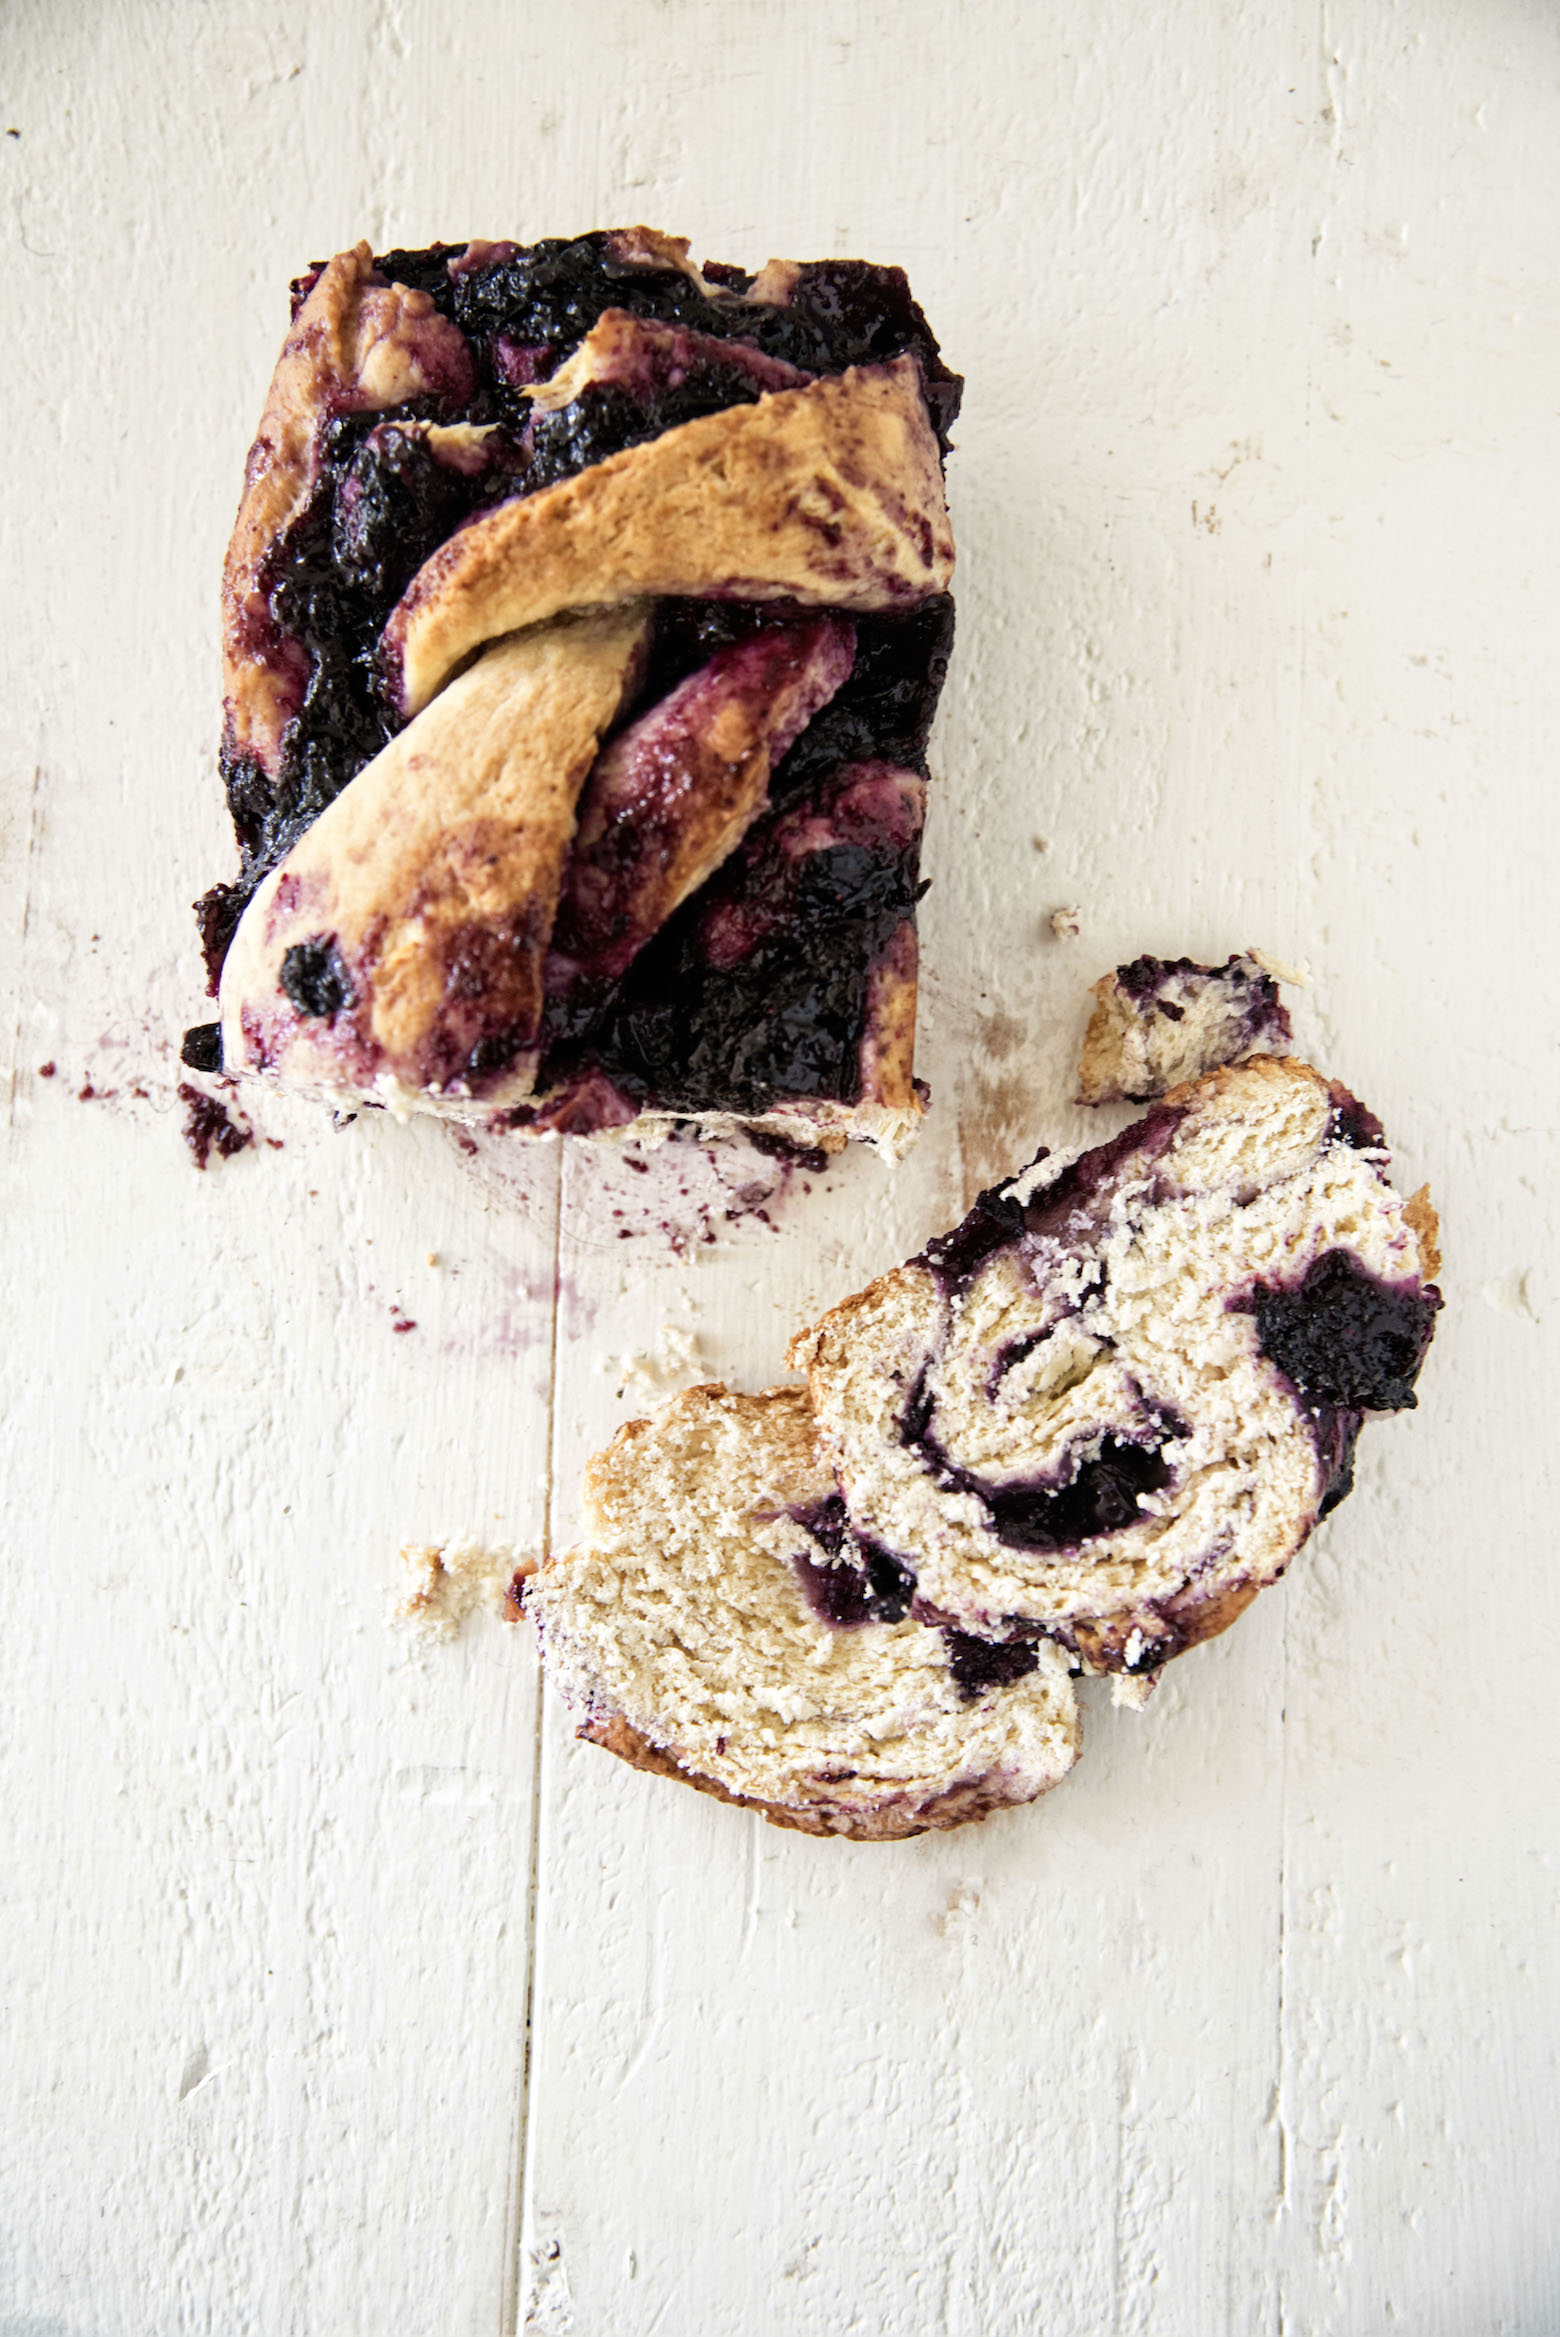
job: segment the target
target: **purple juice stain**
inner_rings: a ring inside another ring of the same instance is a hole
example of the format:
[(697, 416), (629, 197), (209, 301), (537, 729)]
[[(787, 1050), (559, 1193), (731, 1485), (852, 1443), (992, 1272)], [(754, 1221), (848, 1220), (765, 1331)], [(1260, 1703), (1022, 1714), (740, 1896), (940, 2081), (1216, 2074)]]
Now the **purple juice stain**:
[(182, 1081), (177, 1088), (178, 1099), (187, 1106), (181, 1134), (198, 1170), (205, 1171), (212, 1153), (225, 1160), (253, 1144), (253, 1131), (234, 1121), (222, 1103)]

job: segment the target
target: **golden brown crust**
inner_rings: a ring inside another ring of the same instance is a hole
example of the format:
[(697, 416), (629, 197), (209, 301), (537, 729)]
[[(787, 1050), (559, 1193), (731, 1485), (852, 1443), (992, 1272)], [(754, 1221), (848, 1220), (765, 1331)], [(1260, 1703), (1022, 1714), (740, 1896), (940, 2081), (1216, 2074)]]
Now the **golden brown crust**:
[[(650, 618), (641, 604), (551, 624), (494, 646), (343, 790), (256, 893), (230, 950), (221, 985), (225, 1061), (237, 1069), (285, 1069), (289, 1080), (370, 1089), (381, 1074), (412, 1088), (443, 1086), (452, 1070), (446, 1045), (454, 1025), (478, 1007), (487, 1024), (533, 1032), (542, 1006), (543, 963), (579, 794), (599, 745), (638, 672)], [(301, 1018), (281, 987), (281, 964), (290, 947), (323, 938), (333, 947), (351, 982), (351, 1008), (331, 1017)], [(468, 995), (475, 975), (483, 995)]]
[(1077, 1101), (1088, 1106), (1115, 1099), (1121, 1094), (1119, 1079), (1120, 1038), (1117, 1014), (1114, 1010), (1117, 993), (1117, 973), (1112, 969), (1090, 987), (1095, 1001), (1079, 1056)]
[(869, 977), (865, 1028), (861, 1048), (861, 1102), (895, 1113), (919, 1115), (923, 1107), (913, 1077), (917, 1000), (918, 942), (914, 921), (907, 919), (897, 927)]
[(1422, 1273), (1426, 1279), (1433, 1280), (1441, 1271), (1442, 1255), (1439, 1245), (1439, 1219), (1427, 1184), (1420, 1187), (1404, 1206), (1404, 1219), (1416, 1236), (1419, 1247)]
[(926, 1801), (898, 1806), (853, 1809), (834, 1803), (788, 1805), (739, 1796), (709, 1777), (681, 1765), (672, 1754), (655, 1745), (620, 1715), (593, 1716), (577, 1728), (578, 1737), (603, 1747), (636, 1768), (680, 1782), (731, 1806), (752, 1810), (776, 1828), (861, 1842), (899, 1841), (977, 1821), (1001, 1808), (1015, 1806), (990, 1780), (978, 1780), (953, 1788)]
[(1239, 1063), (1218, 1066), (1168, 1091), (1154, 1108), (1165, 1110), (1195, 1103), (1200, 1107), (1213, 1104), (1229, 1091), (1251, 1090), (1252, 1085), (1306, 1085), (1332, 1093), (1337, 1085), (1311, 1066), (1293, 1058), (1281, 1056), (1255, 1056)]
[(794, 1335), (786, 1347), (785, 1360), (788, 1370), (810, 1374), (826, 1361), (830, 1349), (844, 1356), (858, 1315), (873, 1313), (895, 1294), (909, 1277), (925, 1271), (910, 1263), (892, 1269), (843, 1301), (838, 1302), (812, 1325)]
[(1156, 1645), (1164, 1649), (1164, 1660), (1224, 1633), (1253, 1602), (1264, 1585), (1244, 1581), (1199, 1594), (1196, 1583), (1151, 1613), (1084, 1619), (1069, 1627), (1077, 1649), (1091, 1670), (1118, 1671), (1129, 1659), (1130, 1643), (1136, 1636), (1150, 1653)]
[(335, 413), (400, 404), (467, 365), (469, 357), (457, 328), (439, 316), (429, 295), (413, 288), (375, 281), (371, 249), (366, 241), (334, 257), (322, 271), (285, 338), (246, 466), (244, 490), (223, 570), (222, 635), (227, 744), (273, 769), (285, 723), (294, 710), (307, 668), (276, 642), (267, 604), (266, 566), (282, 535), (304, 509), (318, 477), (320, 430)]
[(744, 599), (794, 598), (806, 606), (866, 610), (907, 606), (948, 588), (954, 559), (938, 454), (912, 358), (856, 369), (688, 422), (536, 494), (502, 504), (451, 538), (419, 571), (384, 630), (383, 657), (403, 711), (415, 714), (479, 643), (573, 607), (601, 606), (639, 595), (718, 593)]

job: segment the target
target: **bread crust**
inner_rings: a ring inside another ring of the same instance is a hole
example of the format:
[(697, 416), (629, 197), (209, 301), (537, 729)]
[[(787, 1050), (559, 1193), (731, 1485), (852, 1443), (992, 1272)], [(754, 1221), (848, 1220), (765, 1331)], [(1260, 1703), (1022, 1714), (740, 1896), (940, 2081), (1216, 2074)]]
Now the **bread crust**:
[(642, 596), (714, 594), (748, 600), (793, 598), (805, 606), (864, 611), (905, 607), (948, 589), (954, 557), (938, 454), (913, 358), (856, 369), (687, 422), (531, 496), (504, 503), (460, 531), (423, 565), (390, 617), (381, 642), (386, 678), (403, 713), (415, 714), (481, 642), (570, 609)]
[(284, 535), (306, 506), (320, 474), (320, 436), (325, 423), (340, 413), (387, 407), (432, 391), (470, 387), (470, 356), (463, 338), (422, 290), (377, 279), (369, 243), (362, 241), (325, 265), (285, 338), (246, 465), (244, 488), (224, 565), (221, 602), (226, 746), (275, 770), (285, 723), (297, 709), (307, 677), (307, 657), (279, 637), (267, 604), (269, 563)]
[(680, 1782), (730, 1806), (750, 1810), (773, 1826), (821, 1838), (831, 1837), (859, 1842), (900, 1841), (982, 1820), (1001, 1808), (1020, 1806), (984, 1780), (956, 1787), (918, 1804), (862, 1811), (837, 1805), (795, 1806), (739, 1796), (710, 1778), (680, 1764), (672, 1754), (658, 1747), (619, 1714), (586, 1719), (575, 1732), (582, 1739), (601, 1746), (638, 1769)]
[[(497, 644), (351, 781), (260, 887), (239, 926), (221, 980), (225, 1062), (235, 1069), (284, 1073), (290, 1084), (372, 1096), (388, 1081), (416, 1090), (472, 1092), (473, 1015), (529, 1046), (541, 1014), (544, 960), (579, 797), (599, 745), (640, 670), (650, 617), (642, 603), (549, 624)], [(283, 987), (288, 950), (315, 942), (335, 950), (351, 999), (332, 1016), (304, 1016)], [(512, 1053), (497, 1093), (528, 1093), (534, 1063), (517, 1064)], [(470, 996), (466, 968), (480, 969), (482, 996)], [(495, 1084), (478, 1082), (491, 1109)]]

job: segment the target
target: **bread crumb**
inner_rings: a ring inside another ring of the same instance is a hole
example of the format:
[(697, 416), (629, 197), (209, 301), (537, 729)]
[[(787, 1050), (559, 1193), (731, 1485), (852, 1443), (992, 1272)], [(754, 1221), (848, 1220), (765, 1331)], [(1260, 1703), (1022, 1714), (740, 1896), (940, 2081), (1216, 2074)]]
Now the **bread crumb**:
[(1055, 938), (1063, 940), (1077, 939), (1081, 933), (1081, 917), (1079, 908), (1075, 905), (1059, 907), (1051, 913), (1049, 921), (1050, 929)]
[(697, 1332), (674, 1323), (663, 1323), (656, 1337), (654, 1352), (634, 1351), (601, 1357), (598, 1368), (616, 1381), (616, 1397), (637, 1403), (655, 1403), (668, 1394), (682, 1391), (708, 1378), (709, 1370)]
[(458, 1540), (442, 1546), (404, 1546), (399, 1556), (413, 1578), (412, 1592), (392, 1609), (391, 1622), (409, 1627), (423, 1640), (445, 1642), (455, 1639), (470, 1616), (483, 1607), (504, 1621), (514, 1621), (519, 1611), (514, 1585), (535, 1570), (537, 1559), (506, 1544), (488, 1545)]
[(1297, 987), (1309, 987), (1311, 979), (1309, 962), (1303, 959), (1296, 966), (1291, 966), (1270, 953), (1256, 948), (1249, 948), (1245, 954), (1274, 979)]
[[(1153, 1671), (1136, 1675), (1116, 1672), (1111, 1677), (1113, 1707), (1140, 1712), (1145, 1709), (1158, 1683), (1160, 1673)], [(1133, 1638), (1140, 1638), (1139, 1634), (1134, 1633)]]

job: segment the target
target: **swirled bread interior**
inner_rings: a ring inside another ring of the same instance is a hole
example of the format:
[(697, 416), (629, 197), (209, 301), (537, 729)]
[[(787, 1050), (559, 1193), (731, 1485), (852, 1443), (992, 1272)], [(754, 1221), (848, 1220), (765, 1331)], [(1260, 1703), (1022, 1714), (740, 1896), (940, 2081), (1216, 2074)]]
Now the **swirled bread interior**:
[(1069, 1165), (1042, 1157), (1011, 1184), (983, 1196), (962, 1226), (834, 1311), (794, 1344), (855, 1531), (907, 1568), (920, 1605), (980, 1634), (1040, 1629), (1100, 1668), (1146, 1671), (1225, 1625), (1288, 1565), (1318, 1520), (1350, 1489), (1355, 1440), (1368, 1413), (1408, 1407), (1437, 1307), (1434, 1215), (1423, 1195), (1405, 1207), (1391, 1185), (1380, 1125), (1344, 1090), (1297, 1062), (1262, 1057), (1175, 1091), (1135, 1128)]
[(526, 1604), (539, 1623), (546, 1668), (584, 1735), (637, 1763), (757, 1808), (778, 1825), (878, 1841), (954, 1825), (1040, 1794), (1067, 1772), (1079, 1750), (1079, 1719), (1065, 1665), (1053, 1647), (987, 1652), (910, 1617), (905, 1587), (868, 1569), (840, 1534), (835, 1483), (818, 1455), (807, 1396), (794, 1388), (748, 1398), (701, 1386), (624, 1429), (587, 1472), (582, 1545), (545, 1565), (526, 1587)]

